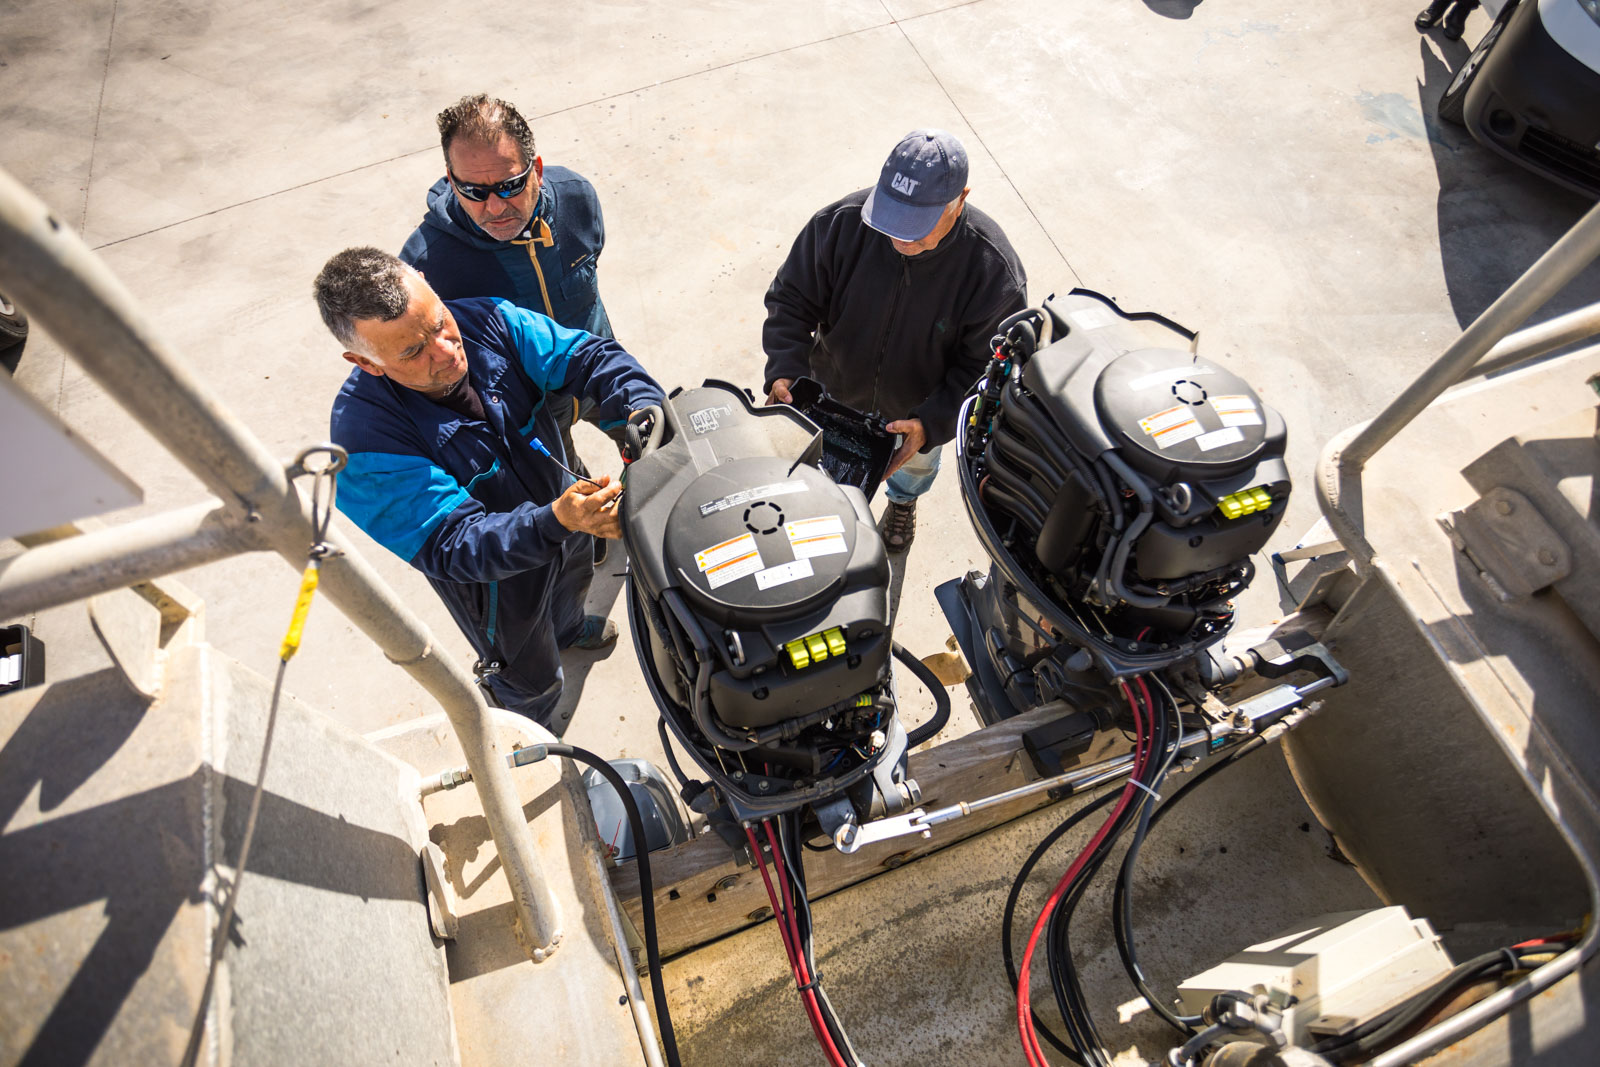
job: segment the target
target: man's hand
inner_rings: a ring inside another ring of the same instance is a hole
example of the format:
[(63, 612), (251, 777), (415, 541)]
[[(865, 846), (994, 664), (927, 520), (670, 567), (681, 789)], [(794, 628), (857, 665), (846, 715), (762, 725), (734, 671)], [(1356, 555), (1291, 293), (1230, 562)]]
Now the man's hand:
[(789, 388), (793, 384), (793, 379), (779, 378), (773, 382), (767, 398), (767, 405), (780, 403), (789, 404), (793, 403)]
[(892, 458), (886, 472), (885, 477), (892, 475), (924, 446), (927, 440), (926, 432), (921, 419), (912, 418), (888, 423), (885, 428), (888, 432), (903, 434), (903, 443)]
[(568, 487), (551, 505), (555, 517), (567, 529), (609, 539), (619, 539), (621, 534), (620, 521), (616, 508), (616, 502), (623, 490), (620, 484), (612, 485), (610, 475), (603, 475), (594, 481), (580, 480)]

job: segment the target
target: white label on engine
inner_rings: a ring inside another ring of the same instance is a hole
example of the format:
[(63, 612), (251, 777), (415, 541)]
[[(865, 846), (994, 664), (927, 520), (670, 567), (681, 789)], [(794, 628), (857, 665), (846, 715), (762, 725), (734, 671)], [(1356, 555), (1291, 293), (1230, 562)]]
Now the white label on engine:
[(798, 520), (784, 525), (794, 555), (797, 560), (847, 552), (843, 522), (837, 515)]
[(709, 586), (713, 589), (744, 576), (760, 571), (764, 565), (753, 536), (746, 533), (696, 553), (695, 557), (697, 566), (706, 575)]
[(1263, 424), (1263, 419), (1253, 399), (1245, 395), (1212, 396), (1209, 401), (1225, 427), (1258, 426)]
[(1159, 448), (1165, 449), (1182, 442), (1198, 437), (1203, 433), (1203, 429), (1193, 415), (1188, 405), (1177, 405), (1140, 420), (1140, 428), (1151, 437)]
[(689, 417), (691, 428), (695, 434), (700, 435), (715, 431), (720, 428), (720, 417), (731, 415), (731, 408), (725, 405), (702, 409), (691, 413)]
[(703, 516), (733, 507), (743, 505), (751, 501), (776, 496), (788, 495), (807, 491), (808, 487), (805, 482), (796, 479), (782, 483), (775, 483), (743, 490), (715, 501), (702, 504), (699, 509)]
[(1242, 431), (1236, 427), (1230, 427), (1201, 435), (1196, 439), (1196, 443), (1202, 450), (1209, 451), (1230, 444), (1242, 442), (1244, 438)]
[(763, 590), (812, 576), (814, 572), (809, 559), (798, 559), (792, 562), (758, 571), (755, 576), (758, 588)]

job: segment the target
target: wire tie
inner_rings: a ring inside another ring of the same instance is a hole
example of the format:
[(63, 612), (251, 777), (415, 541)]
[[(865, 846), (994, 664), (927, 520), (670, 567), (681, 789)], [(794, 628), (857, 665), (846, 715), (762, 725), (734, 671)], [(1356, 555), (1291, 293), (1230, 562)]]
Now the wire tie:
[(1162, 801), (1161, 795), (1146, 784), (1134, 778), (1130, 778), (1129, 783), (1143, 790), (1158, 802)]
[(819, 972), (814, 974), (811, 980), (803, 984), (797, 983), (797, 991), (802, 993), (817, 990), (822, 980), (822, 976)]

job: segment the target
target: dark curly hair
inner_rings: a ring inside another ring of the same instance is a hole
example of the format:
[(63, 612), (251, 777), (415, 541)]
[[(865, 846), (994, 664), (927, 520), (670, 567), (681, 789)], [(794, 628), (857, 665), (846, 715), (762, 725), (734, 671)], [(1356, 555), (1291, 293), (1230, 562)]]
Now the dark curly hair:
[(463, 97), (439, 113), (437, 120), (442, 148), (449, 166), (449, 147), (459, 137), (491, 146), (502, 135), (510, 137), (522, 150), (524, 167), (536, 157), (534, 137), (527, 123), (514, 106), (508, 102), (480, 93)]

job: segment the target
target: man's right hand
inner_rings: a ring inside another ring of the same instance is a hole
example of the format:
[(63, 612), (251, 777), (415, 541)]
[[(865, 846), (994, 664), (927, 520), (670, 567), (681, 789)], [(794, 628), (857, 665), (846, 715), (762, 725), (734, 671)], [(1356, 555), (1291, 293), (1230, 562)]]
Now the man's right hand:
[(793, 384), (793, 379), (779, 378), (772, 383), (767, 399), (768, 405), (780, 403), (792, 404), (792, 397), (788, 388)]
[(594, 481), (582, 480), (574, 482), (551, 504), (552, 511), (557, 519), (566, 529), (611, 539), (619, 539), (621, 534), (620, 519), (615, 505), (622, 492), (621, 484), (612, 485), (610, 475), (603, 475)]

